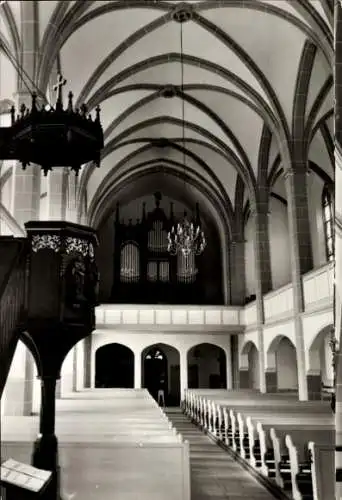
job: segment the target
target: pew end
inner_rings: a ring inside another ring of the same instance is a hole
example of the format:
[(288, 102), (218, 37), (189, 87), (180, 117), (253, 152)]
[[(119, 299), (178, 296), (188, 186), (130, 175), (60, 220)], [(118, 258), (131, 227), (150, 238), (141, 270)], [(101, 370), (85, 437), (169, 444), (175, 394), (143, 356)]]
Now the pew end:
[(308, 447), (311, 457), (312, 465), (313, 499), (318, 500), (322, 499), (327, 500), (335, 500), (335, 447), (332, 445), (317, 444), (312, 441), (308, 443)]

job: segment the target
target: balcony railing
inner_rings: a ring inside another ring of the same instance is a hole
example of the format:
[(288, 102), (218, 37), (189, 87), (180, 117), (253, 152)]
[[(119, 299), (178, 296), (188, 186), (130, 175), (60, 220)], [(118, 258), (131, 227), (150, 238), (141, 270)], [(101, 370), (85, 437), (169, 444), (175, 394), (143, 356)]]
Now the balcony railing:
[(305, 304), (305, 310), (309, 311), (313, 309), (322, 308), (333, 304), (333, 280), (334, 268), (332, 263), (330, 263), (316, 270), (310, 272), (303, 276), (303, 288)]
[(265, 323), (273, 319), (279, 319), (291, 315), (293, 311), (293, 288), (291, 283), (269, 293), (264, 296), (264, 311)]
[(233, 326), (237, 327), (241, 324), (240, 317), (241, 308), (237, 307), (199, 306), (163, 306), (107, 304), (97, 307), (96, 312), (96, 321), (98, 329), (108, 327), (114, 328), (127, 327), (136, 327), (143, 328), (144, 326), (166, 327), (170, 327), (174, 329), (185, 327), (190, 328), (197, 328), (201, 326), (211, 330), (225, 330)]
[[(180, 329), (183, 327), (197, 329), (216, 330), (241, 332), (247, 327), (254, 327), (257, 323), (257, 306), (255, 301), (243, 307), (223, 306), (212, 306), (134, 305), (108, 304), (99, 306), (96, 311), (97, 328), (140, 328), (147, 327)], [(302, 277), (306, 313), (319, 308), (332, 306), (333, 294), (333, 268), (330, 263), (307, 274)], [(264, 309), (265, 323), (282, 320), (293, 316), (293, 288), (291, 283), (264, 295)]]

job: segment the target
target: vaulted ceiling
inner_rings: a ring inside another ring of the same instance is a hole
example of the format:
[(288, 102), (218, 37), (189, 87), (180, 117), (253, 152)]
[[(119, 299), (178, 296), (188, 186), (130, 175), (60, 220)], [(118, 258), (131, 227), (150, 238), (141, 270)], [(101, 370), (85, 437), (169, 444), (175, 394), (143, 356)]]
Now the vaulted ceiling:
[[(36, 16), (39, 54), (36, 66), (36, 80), (39, 88), (48, 94), (57, 71), (61, 70), (78, 104), (86, 101), (92, 109), (99, 103), (106, 140), (101, 169), (85, 168), (80, 177), (80, 185), (94, 216), (100, 217), (126, 188), (134, 196), (134, 188), (146, 174), (160, 176), (161, 183), (172, 175), (174, 189), (186, 179), (198, 193), (233, 212), (241, 196), (236, 193), (245, 186), (245, 203), (266, 165), (270, 179), (275, 179), (282, 166), (299, 108), (305, 116), (304, 134), (308, 142), (310, 162), (333, 179), (332, 134), (332, 120), (333, 0), (221, 0), (176, 2), (140, 0), (106, 1), (41, 1), (37, 2)], [(20, 42), (20, 2), (10, 0), (3, 9), (2, 32), (13, 51)], [(181, 27), (183, 31), (184, 75), (184, 95), (181, 91)], [(177, 8), (190, 15), (188, 22), (180, 23), (174, 18)], [(8, 84), (1, 84), (1, 98), (15, 75), (8, 65)], [(185, 149), (183, 139), (183, 99), (184, 97)], [(145, 188), (140, 188), (139, 196), (149, 186), (145, 176)]]

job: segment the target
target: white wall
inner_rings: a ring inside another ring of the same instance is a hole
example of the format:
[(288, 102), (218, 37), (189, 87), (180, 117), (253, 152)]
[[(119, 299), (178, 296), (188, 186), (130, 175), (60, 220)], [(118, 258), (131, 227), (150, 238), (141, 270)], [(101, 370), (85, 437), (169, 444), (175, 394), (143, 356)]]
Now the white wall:
[(282, 202), (272, 197), (270, 199), (269, 231), (270, 253), (272, 281), (272, 289), (274, 290), (290, 282), (291, 280), (291, 270), (290, 251), (285, 251), (289, 244), (289, 233), (288, 226), (287, 207)]

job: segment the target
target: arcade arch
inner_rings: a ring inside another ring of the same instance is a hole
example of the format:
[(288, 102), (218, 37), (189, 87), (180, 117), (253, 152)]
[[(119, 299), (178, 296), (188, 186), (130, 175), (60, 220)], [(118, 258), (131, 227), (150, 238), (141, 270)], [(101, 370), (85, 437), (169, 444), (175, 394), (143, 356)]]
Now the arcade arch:
[(220, 347), (216, 345), (208, 343), (202, 343), (194, 346), (189, 350), (187, 355), (188, 371), (188, 388), (227, 388), (227, 361), (225, 351)]
[(268, 363), (268, 367), (275, 371), (276, 375), (276, 388), (277, 392), (294, 392), (298, 390), (298, 380), (297, 357), (296, 348), (289, 338), (284, 335), (279, 335), (274, 338), (269, 347), (267, 353)]
[(134, 352), (125, 345), (117, 343), (110, 343), (98, 348), (95, 354), (95, 387), (114, 388), (134, 388)]
[(333, 383), (333, 357), (332, 350), (329, 344), (331, 338), (331, 334), (333, 327), (332, 323), (321, 329), (314, 338), (307, 352), (308, 360), (308, 375), (319, 376), (322, 383), (326, 386), (331, 386)]
[(259, 360), (259, 352), (254, 342), (248, 341), (244, 346), (241, 352), (241, 357), (244, 357), (246, 364), (248, 367), (248, 387), (253, 389), (260, 390), (260, 383)]
[(167, 406), (178, 405), (180, 400), (180, 353), (176, 348), (170, 345), (162, 343), (158, 343), (147, 346), (142, 352), (141, 358), (142, 366), (142, 387), (146, 388), (157, 401), (158, 390), (163, 388), (165, 395), (165, 402)]

